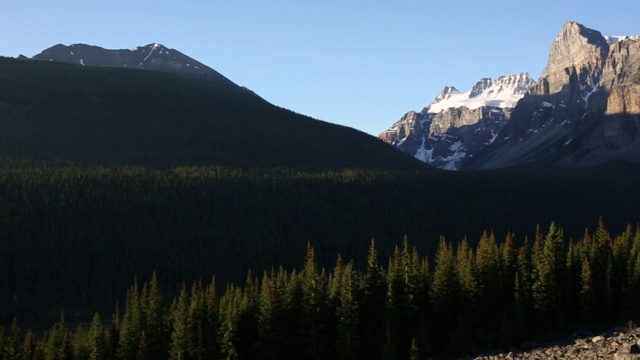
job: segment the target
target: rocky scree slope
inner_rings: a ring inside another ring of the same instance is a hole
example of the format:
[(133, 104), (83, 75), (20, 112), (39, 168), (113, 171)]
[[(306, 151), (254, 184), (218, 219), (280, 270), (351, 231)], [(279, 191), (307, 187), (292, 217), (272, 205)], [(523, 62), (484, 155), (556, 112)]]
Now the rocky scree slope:
[(573, 359), (631, 360), (640, 358), (640, 328), (615, 328), (598, 335), (587, 333), (577, 333), (565, 339), (549, 343), (538, 345), (534, 342), (527, 342), (518, 349), (513, 349), (507, 352), (481, 355), (472, 359), (480, 360), (517, 359), (528, 360)]

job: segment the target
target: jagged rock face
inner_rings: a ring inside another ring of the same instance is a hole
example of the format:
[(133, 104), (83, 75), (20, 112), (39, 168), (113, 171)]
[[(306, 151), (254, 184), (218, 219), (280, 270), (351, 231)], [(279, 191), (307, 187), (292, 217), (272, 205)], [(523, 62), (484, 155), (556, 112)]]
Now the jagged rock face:
[(536, 89), (535, 94), (552, 94), (561, 92), (573, 77), (577, 77), (583, 84), (593, 86), (600, 80), (603, 65), (608, 53), (609, 45), (600, 32), (585, 27), (575, 22), (566, 22), (559, 35), (553, 42), (549, 54), (548, 64), (543, 71), (539, 83), (544, 87)]
[(606, 107), (605, 115), (626, 114), (640, 114), (640, 39), (637, 38), (633, 39), (627, 39), (616, 43), (611, 46), (603, 74), (602, 86), (610, 93)]
[(517, 102), (536, 82), (525, 73), (500, 77), (494, 81), (488, 78), (480, 79), (467, 93), (462, 93), (452, 86), (445, 87), (429, 106), (425, 108), (419, 113), (411, 111), (406, 114), (390, 128), (379, 135), (382, 140), (415, 157), (434, 166), (445, 169), (456, 170), (464, 159), (491, 143), (500, 130), (509, 120), (511, 109)]
[(522, 98), (513, 110), (511, 119), (501, 131), (494, 142), (460, 164), (463, 169), (483, 169), (530, 166), (588, 167), (619, 159), (640, 163), (640, 38), (636, 36), (618, 37), (606, 37), (595, 31), (574, 22), (567, 22), (551, 46), (549, 61), (536, 86)]
[(151, 44), (134, 49), (110, 50), (95, 46), (80, 44), (75, 44), (68, 46), (58, 44), (34, 56), (34, 59), (57, 61), (90, 66), (109, 66), (138, 68), (165, 72), (185, 77), (211, 81), (233, 86), (238, 86), (216, 71), (174, 49), (167, 48), (160, 44)]
[(379, 138), (388, 143), (396, 143), (408, 137), (418, 137), (422, 135), (423, 131), (422, 127), (419, 125), (424, 116), (423, 114), (411, 111), (406, 114), (389, 129), (380, 134)]

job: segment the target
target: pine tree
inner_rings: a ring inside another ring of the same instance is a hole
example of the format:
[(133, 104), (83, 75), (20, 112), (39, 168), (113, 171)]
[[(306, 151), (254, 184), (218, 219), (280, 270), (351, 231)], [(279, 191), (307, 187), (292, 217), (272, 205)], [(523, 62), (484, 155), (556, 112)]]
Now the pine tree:
[(140, 343), (140, 335), (144, 328), (144, 321), (137, 281), (135, 278), (134, 283), (127, 293), (123, 318), (119, 335), (118, 347), (116, 352), (118, 360), (135, 360), (137, 357), (138, 347)]
[(99, 314), (95, 313), (92, 320), (91, 326), (89, 330), (89, 360), (105, 360), (109, 359), (109, 354), (108, 341), (106, 335), (105, 330), (102, 324), (101, 318)]
[(336, 351), (339, 359), (357, 359), (361, 354), (360, 346), (361, 342), (358, 332), (359, 320), (358, 316), (359, 310), (358, 295), (357, 293), (359, 285), (356, 272), (353, 269), (353, 264), (349, 262), (342, 271), (339, 294), (339, 303), (336, 310), (337, 320)]
[(44, 360), (44, 356), (41, 344), (37, 340), (35, 334), (29, 331), (25, 336), (23, 351), (23, 356), (25, 360)]
[(284, 303), (284, 288), (281, 288), (276, 275), (272, 269), (271, 276), (265, 272), (262, 282), (259, 309), (257, 318), (258, 322), (258, 329), (260, 336), (260, 342), (259, 347), (263, 359), (275, 359), (277, 355), (286, 351), (286, 344), (283, 342), (285, 335), (283, 327)]
[(548, 233), (544, 239), (541, 247), (534, 248), (534, 270), (533, 297), (535, 301), (535, 305), (542, 330), (560, 326), (563, 321), (561, 312), (563, 297), (562, 299), (565, 272), (566, 258), (564, 239), (562, 230), (556, 228), (555, 223), (551, 222)]
[(18, 325), (18, 320), (14, 317), (11, 327), (9, 336), (6, 340), (4, 346), (0, 346), (0, 353), (4, 353), (3, 355), (5, 359), (10, 360), (17, 360), (21, 358), (22, 354), (22, 349), (20, 335), (20, 329)]
[(201, 340), (202, 355), (202, 359), (217, 359), (221, 358), (221, 355), (218, 330), (220, 326), (219, 315), (219, 304), (217, 292), (217, 285), (216, 278), (212, 277), (211, 283), (204, 289), (204, 299), (205, 313), (203, 321), (203, 328)]
[(383, 271), (379, 264), (375, 243), (372, 239), (367, 256), (367, 269), (364, 276), (361, 294), (359, 322), (359, 333), (361, 334), (362, 346), (362, 358), (375, 360), (382, 358), (385, 335), (385, 301), (387, 290), (386, 279)]
[(517, 263), (517, 269), (514, 279), (513, 302), (514, 326), (515, 338), (530, 333), (531, 328), (533, 308), (532, 285), (532, 273), (531, 250), (528, 243), (528, 239), (526, 237), (524, 242), (518, 250)]
[(54, 325), (51, 331), (45, 336), (43, 353), (46, 360), (68, 360), (73, 359), (73, 351), (71, 337), (71, 333), (64, 320), (64, 315), (62, 312), (60, 322)]
[(234, 360), (239, 359), (237, 348), (238, 347), (237, 334), (237, 325), (242, 298), (242, 294), (241, 290), (231, 284), (226, 289), (220, 300), (220, 316), (221, 320), (220, 329), (220, 343), (222, 358), (226, 360)]
[(469, 343), (475, 345), (476, 340), (467, 334), (460, 333), (470, 328), (475, 328), (480, 325), (478, 317), (478, 299), (479, 293), (478, 284), (476, 280), (475, 261), (475, 255), (468, 242), (466, 236), (458, 245), (456, 253), (456, 275), (459, 283), (460, 309), (458, 318), (456, 321), (456, 328), (457, 336), (466, 338)]
[(441, 236), (435, 260), (435, 268), (433, 278), (431, 285), (430, 297), (432, 302), (431, 323), (433, 328), (429, 332), (433, 341), (433, 350), (435, 355), (442, 356), (448, 352), (451, 338), (458, 322), (459, 300), (459, 284), (456, 271), (456, 262), (453, 251), (452, 246), (445, 241), (444, 237)]
[(390, 334), (390, 346), (394, 347), (393, 352), (400, 358), (407, 358), (411, 339), (410, 334), (410, 315), (409, 296), (407, 286), (405, 279), (405, 262), (399, 249), (396, 247), (390, 261), (388, 273), (388, 290), (387, 301), (388, 323)]
[(259, 342), (259, 332), (257, 319), (259, 308), (259, 286), (257, 281), (250, 271), (246, 279), (236, 326), (236, 333), (238, 345), (237, 350), (239, 358), (249, 360), (258, 358), (257, 345)]
[(595, 319), (595, 298), (593, 290), (593, 274), (587, 256), (582, 259), (581, 275), (580, 308), (581, 319), (583, 324), (593, 324)]
[(147, 357), (153, 359), (165, 358), (168, 351), (167, 346), (169, 342), (166, 320), (165, 315), (164, 298), (161, 291), (157, 273), (153, 272), (150, 284), (143, 289), (143, 295), (142, 302), (145, 321), (145, 334)]
[(303, 330), (305, 334), (304, 340), (308, 358), (311, 359), (320, 359), (324, 357), (325, 352), (330, 350), (327, 345), (330, 339), (328, 335), (328, 323), (329, 317), (327, 313), (328, 308), (327, 304), (328, 297), (326, 283), (324, 275), (319, 272), (314, 250), (309, 243), (307, 246), (307, 254), (305, 260), (305, 265), (301, 275), (301, 282), (303, 293), (303, 301), (302, 305), (304, 326)]
[(188, 295), (184, 282), (180, 294), (176, 300), (175, 298), (171, 307), (170, 314), (171, 334), (170, 336), (171, 340), (169, 348), (169, 359), (176, 360), (183, 360), (188, 359), (189, 347), (189, 335), (191, 335), (189, 331), (188, 316)]

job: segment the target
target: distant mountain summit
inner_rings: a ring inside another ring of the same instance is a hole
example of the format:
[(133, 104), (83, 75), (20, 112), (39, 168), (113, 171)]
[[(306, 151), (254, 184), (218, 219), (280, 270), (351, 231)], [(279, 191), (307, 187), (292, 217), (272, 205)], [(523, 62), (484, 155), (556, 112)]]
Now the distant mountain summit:
[(588, 167), (616, 160), (640, 162), (640, 36), (605, 36), (576, 22), (566, 22), (550, 48), (548, 62), (537, 83), (525, 73), (495, 79), (481, 79), (469, 92), (461, 93), (453, 87), (446, 87), (429, 106), (418, 113), (411, 111), (378, 137), (423, 161), (444, 169), (481, 169), (534, 166)]
[(548, 61), (536, 86), (522, 98), (513, 111), (511, 121), (504, 126), (494, 143), (484, 149), (462, 166), (471, 169), (479, 168), (483, 169), (530, 166), (588, 167), (619, 160), (640, 164), (640, 36), (604, 36), (599, 32), (575, 22), (566, 22), (551, 46)]
[(398, 121), (389, 129), (378, 136), (387, 142), (425, 162), (440, 168), (456, 170), (464, 159), (492, 142), (499, 131), (509, 119), (511, 110), (527, 91), (535, 85), (535, 82), (526, 72), (514, 75), (499, 77), (495, 81), (489, 78), (480, 79), (469, 91), (462, 93), (452, 86), (445, 87), (432, 103), (420, 112), (411, 111)]
[(131, 50), (126, 49), (116, 50), (105, 49), (98, 46), (82, 44), (65, 45), (59, 44), (45, 50), (32, 58), (36, 59), (48, 60), (90, 66), (113, 66), (154, 70), (190, 78), (205, 80), (233, 86), (238, 86), (220, 73), (175, 49), (170, 49), (160, 44), (154, 43), (145, 46), (141, 46)]

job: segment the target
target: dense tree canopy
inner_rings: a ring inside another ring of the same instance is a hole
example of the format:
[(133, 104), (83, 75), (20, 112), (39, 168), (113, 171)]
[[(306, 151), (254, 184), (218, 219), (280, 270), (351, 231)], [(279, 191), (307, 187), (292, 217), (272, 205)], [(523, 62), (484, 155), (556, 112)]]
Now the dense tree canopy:
[[(0, 331), (0, 359), (279, 359), (283, 358), (344, 359), (398, 359), (459, 356), (480, 351), (517, 345), (521, 341), (563, 332), (577, 326), (597, 326), (637, 317), (640, 232), (629, 228), (615, 238), (609, 234), (601, 220), (593, 236), (588, 232), (578, 241), (567, 241), (561, 228), (552, 222), (546, 233), (539, 232), (531, 247), (529, 241), (515, 242), (515, 235), (510, 233), (499, 243), (492, 234), (484, 232), (474, 248), (465, 240), (455, 247), (444, 238), (440, 239), (433, 267), (406, 239), (390, 256), (387, 268), (380, 267), (375, 243), (371, 242), (363, 271), (339, 256), (333, 271), (329, 272), (318, 265), (314, 248), (308, 243), (303, 267), (300, 271), (283, 269), (266, 271), (260, 276), (249, 275), (242, 286), (231, 285), (218, 297), (215, 280), (205, 287), (200, 279), (188, 287), (184, 285), (172, 301), (164, 301), (158, 275), (153, 274), (149, 282), (139, 285), (137, 279), (127, 292), (123, 315), (115, 313), (110, 324), (105, 324), (97, 313), (85, 324), (71, 330), (64, 317), (39, 339), (31, 331), (23, 336), (15, 320), (8, 332)], [(599, 263), (597, 252), (607, 255), (605, 276), (596, 276), (591, 264)], [(523, 319), (538, 319), (534, 323)]]

